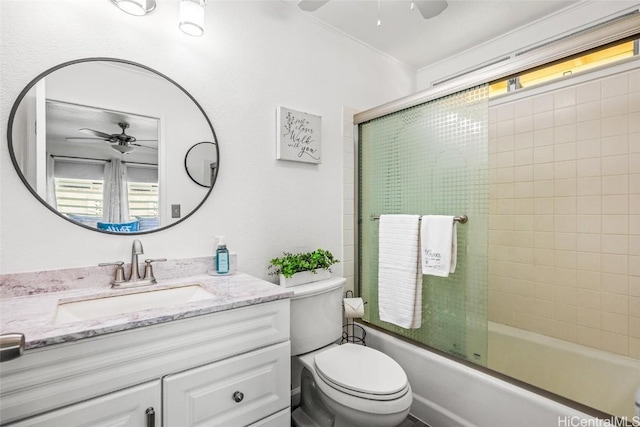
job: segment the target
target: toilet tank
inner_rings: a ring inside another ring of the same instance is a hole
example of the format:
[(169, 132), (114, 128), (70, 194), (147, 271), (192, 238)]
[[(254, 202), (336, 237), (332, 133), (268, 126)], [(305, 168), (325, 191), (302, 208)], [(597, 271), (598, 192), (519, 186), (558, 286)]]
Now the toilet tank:
[(334, 342), (342, 336), (342, 308), (343, 288), (346, 278), (332, 278), (325, 280), (304, 284), (290, 288), (294, 293), (290, 300), (290, 329), (291, 355), (294, 356), (316, 350)]

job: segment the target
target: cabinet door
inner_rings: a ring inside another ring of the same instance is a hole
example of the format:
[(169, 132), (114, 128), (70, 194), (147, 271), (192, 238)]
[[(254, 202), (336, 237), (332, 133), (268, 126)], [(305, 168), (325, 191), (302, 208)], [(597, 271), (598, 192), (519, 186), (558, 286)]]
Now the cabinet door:
[(30, 418), (7, 425), (7, 427), (148, 427), (160, 426), (161, 392), (160, 380), (156, 380), (76, 404), (38, 416)]
[(231, 427), (248, 425), (289, 407), (290, 403), (290, 346), (288, 341), (177, 374), (165, 377), (163, 381), (163, 423), (164, 427), (218, 426)]
[(250, 427), (291, 427), (291, 413), (290, 408), (286, 409), (281, 411), (257, 422), (251, 425)]

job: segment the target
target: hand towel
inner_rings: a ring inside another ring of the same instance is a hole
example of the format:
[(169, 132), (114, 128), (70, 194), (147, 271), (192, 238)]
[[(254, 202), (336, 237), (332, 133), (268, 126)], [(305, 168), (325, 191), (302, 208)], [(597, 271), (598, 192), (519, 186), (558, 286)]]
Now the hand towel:
[(380, 319), (407, 329), (420, 327), (422, 314), (422, 276), (418, 274), (419, 260), (419, 215), (382, 215), (380, 219), (379, 232), (378, 301)]
[(453, 216), (426, 215), (421, 218), (420, 236), (421, 246), (420, 244), (421, 258), (422, 274), (443, 277), (448, 277), (450, 273), (454, 273), (457, 261), (457, 241), (456, 224)]

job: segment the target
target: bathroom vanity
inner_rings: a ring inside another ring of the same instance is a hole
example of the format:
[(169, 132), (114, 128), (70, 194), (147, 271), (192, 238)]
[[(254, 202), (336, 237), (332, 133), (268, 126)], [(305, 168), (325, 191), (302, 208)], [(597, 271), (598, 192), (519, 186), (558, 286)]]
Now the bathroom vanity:
[[(102, 425), (186, 427), (196, 425), (253, 426), (284, 426), (290, 423), (290, 389), (289, 291), (251, 276), (239, 275), (215, 277), (204, 275), (166, 281), (160, 285), (121, 291), (109, 289), (80, 289), (1, 299), (2, 333), (23, 332), (26, 337), (26, 349), (23, 356), (3, 363), (0, 370), (0, 424), (8, 426), (47, 426)], [(194, 287), (212, 296), (198, 300), (115, 314), (105, 305), (113, 297), (126, 312), (129, 296), (145, 292), (149, 301), (155, 292)], [(72, 308), (83, 308), (86, 303), (97, 304), (88, 310), (74, 312), (79, 318), (59, 316), (70, 303)]]

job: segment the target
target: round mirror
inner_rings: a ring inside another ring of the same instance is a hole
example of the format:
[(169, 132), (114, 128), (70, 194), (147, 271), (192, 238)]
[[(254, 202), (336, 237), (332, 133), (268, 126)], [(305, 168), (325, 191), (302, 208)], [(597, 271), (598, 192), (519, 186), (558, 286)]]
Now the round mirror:
[(210, 142), (199, 142), (190, 148), (185, 155), (185, 169), (190, 178), (197, 184), (203, 187), (211, 187), (214, 181), (217, 171), (217, 145)]
[[(91, 58), (63, 63), (40, 74), (24, 88), (11, 109), (8, 126), (8, 140), (11, 159), (22, 181), (37, 199), (58, 215), (80, 226), (105, 233), (146, 233), (161, 230), (185, 220), (205, 202), (215, 182), (219, 168), (219, 151), (216, 135), (209, 119), (195, 99), (173, 80), (146, 66), (123, 60), (108, 58)], [(199, 186), (193, 185), (196, 168), (209, 165), (208, 175), (198, 171)], [(182, 163), (183, 157), (188, 159), (187, 174)], [(206, 144), (206, 149), (194, 148)]]

